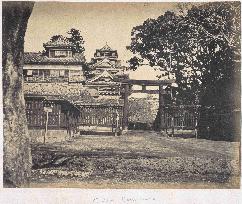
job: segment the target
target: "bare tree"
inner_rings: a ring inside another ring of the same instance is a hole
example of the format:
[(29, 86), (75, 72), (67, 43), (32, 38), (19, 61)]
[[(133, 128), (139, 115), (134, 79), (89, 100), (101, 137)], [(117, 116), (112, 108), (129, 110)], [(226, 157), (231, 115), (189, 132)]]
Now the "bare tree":
[(4, 119), (3, 123), (4, 129), (4, 142), (3, 147), (4, 151), (3, 162), (3, 173), (4, 187), (22, 187), (28, 185), (31, 171), (31, 161), (30, 140), (27, 127), (27, 122), (25, 112), (25, 106), (23, 90), (23, 64), (24, 42), (24, 38), (28, 20), (32, 11), (34, 3), (32, 2), (3, 2), (2, 5), (2, 42), (3, 42), (2, 46), (3, 50), (2, 54), (3, 78), (3, 109)]

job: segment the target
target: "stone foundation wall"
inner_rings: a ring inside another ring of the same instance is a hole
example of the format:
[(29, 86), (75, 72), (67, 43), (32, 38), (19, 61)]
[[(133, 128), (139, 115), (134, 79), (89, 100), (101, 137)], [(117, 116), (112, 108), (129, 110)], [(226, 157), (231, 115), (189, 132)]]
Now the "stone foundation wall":
[(159, 100), (157, 99), (149, 99), (145, 98), (143, 99), (129, 99), (129, 122), (136, 123), (142, 123), (153, 124), (155, 120), (156, 116), (158, 112), (159, 104)]
[(24, 86), (24, 93), (27, 94), (32, 94), (51, 95), (80, 95), (80, 90), (84, 89), (83, 88), (83, 85), (79, 83), (77, 83), (69, 84), (68, 82), (58, 83), (26, 83), (25, 81)]

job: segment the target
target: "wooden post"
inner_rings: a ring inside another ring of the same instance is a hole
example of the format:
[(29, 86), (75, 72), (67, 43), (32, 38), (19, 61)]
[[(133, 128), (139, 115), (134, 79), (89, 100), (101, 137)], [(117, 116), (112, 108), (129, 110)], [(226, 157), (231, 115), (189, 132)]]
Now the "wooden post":
[(146, 85), (142, 85), (142, 92), (145, 92), (146, 90)]
[(195, 117), (195, 138), (198, 139), (197, 127), (198, 125), (197, 114)]
[(165, 128), (164, 113), (164, 99), (163, 95), (164, 93), (163, 86), (161, 83), (159, 86), (159, 103), (160, 119), (160, 129), (161, 135), (165, 135)]
[(116, 123), (115, 126), (116, 126), (115, 131), (115, 136), (117, 136), (119, 131), (119, 114), (117, 109), (116, 112), (115, 117), (116, 115), (115, 122)]
[(58, 112), (58, 127), (60, 130), (61, 123), (60, 125), (61, 121), (61, 106), (59, 104), (58, 109), (59, 109)]
[(183, 106), (182, 111), (182, 134), (183, 136), (183, 132), (185, 123), (185, 115), (184, 111), (185, 111)]
[(44, 107), (44, 112), (46, 112), (46, 118), (45, 131), (44, 138), (44, 142), (45, 144), (48, 129), (48, 122), (49, 116), (49, 112), (52, 112), (52, 106), (50, 107)]
[(42, 74), (42, 80), (44, 81), (45, 80), (44, 71), (43, 69)]
[(45, 128), (44, 141), (44, 145), (46, 141), (46, 139), (48, 128), (48, 121), (49, 111), (47, 111), (46, 114), (46, 124)]
[(69, 110), (67, 110), (66, 115), (66, 123), (67, 133), (69, 137), (70, 131), (70, 124), (69, 126), (70, 120), (69, 122), (70, 119), (69, 114)]
[(172, 112), (171, 123), (172, 133), (172, 137), (174, 137), (174, 131), (175, 121), (175, 117), (174, 119), (175, 115), (175, 111), (173, 106), (172, 109), (171, 114)]
[(195, 109), (195, 138), (198, 139), (198, 118), (199, 120), (198, 116), (199, 118), (198, 111), (198, 107), (196, 104)]
[(128, 129), (128, 102), (129, 88), (129, 84), (125, 84), (124, 100), (123, 116), (123, 122), (122, 127), (123, 125), (122, 129), (125, 131), (129, 130)]

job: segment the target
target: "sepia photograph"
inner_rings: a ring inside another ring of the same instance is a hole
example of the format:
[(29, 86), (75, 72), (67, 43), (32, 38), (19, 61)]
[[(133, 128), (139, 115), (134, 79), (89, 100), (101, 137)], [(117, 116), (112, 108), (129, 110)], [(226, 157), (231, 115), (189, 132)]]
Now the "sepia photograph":
[(3, 133), (3, 188), (74, 188), (97, 189), (239, 189), (241, 177), (241, 43), (241, 5), (240, 1), (178, 2), (94, 2), (2, 1), (2, 69)]

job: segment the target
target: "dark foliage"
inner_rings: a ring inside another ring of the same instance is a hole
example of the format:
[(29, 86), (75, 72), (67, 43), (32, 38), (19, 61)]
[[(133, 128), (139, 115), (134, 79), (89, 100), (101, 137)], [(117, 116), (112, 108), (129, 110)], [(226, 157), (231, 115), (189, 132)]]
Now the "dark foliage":
[(52, 42), (56, 41), (60, 38), (64, 36), (61, 35), (56, 35), (52, 36), (50, 41)]
[[(157, 65), (168, 72), (174, 73), (178, 84), (176, 100), (177, 104), (198, 104), (208, 107), (215, 107), (216, 111), (225, 106), (240, 107), (240, 12), (240, 2), (217, 2), (213, 3), (207, 3), (191, 6), (184, 12), (177, 14), (169, 11), (155, 19), (148, 19), (141, 25), (134, 27), (131, 34), (131, 45), (127, 48), (142, 59), (148, 60), (151, 66)], [(136, 68), (139, 63), (138, 57), (130, 59), (131, 69)], [(223, 124), (211, 124), (219, 127)]]
[[(134, 27), (131, 34), (131, 44), (128, 49), (137, 54), (143, 59), (148, 60), (151, 66), (157, 65), (169, 72), (175, 73), (176, 79), (179, 85), (177, 98), (184, 103), (193, 103), (204, 102), (204, 97), (208, 104), (212, 104), (224, 101), (225, 103), (229, 100), (234, 101), (234, 96), (239, 94), (240, 54), (240, 3), (237, 2), (225, 3), (211, 3), (203, 4), (190, 8), (185, 15), (179, 15), (169, 11), (155, 19), (148, 19), (141, 25)], [(136, 68), (140, 61), (136, 55), (129, 61), (132, 69)], [(234, 93), (225, 91), (232, 88)], [(207, 102), (208, 95), (212, 100)]]
[(68, 38), (70, 42), (72, 42), (75, 46), (75, 52), (78, 53), (82, 53), (86, 50), (85, 49), (83, 46), (84, 42), (85, 42), (82, 36), (81, 37), (81, 32), (78, 30), (74, 28), (70, 29), (70, 31), (66, 32), (71, 36)]

